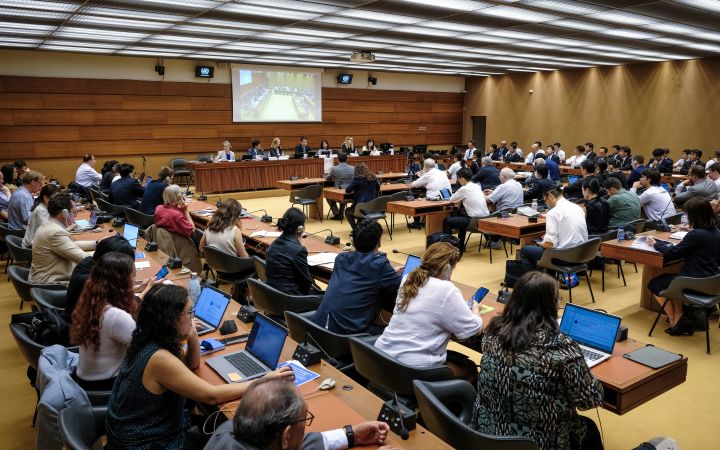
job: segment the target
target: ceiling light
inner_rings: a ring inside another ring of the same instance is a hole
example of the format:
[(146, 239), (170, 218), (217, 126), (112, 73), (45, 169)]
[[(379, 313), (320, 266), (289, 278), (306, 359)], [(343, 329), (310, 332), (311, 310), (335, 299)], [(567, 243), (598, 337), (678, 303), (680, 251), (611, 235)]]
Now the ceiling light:
[(45, 44), (52, 45), (57, 45), (73, 47), (95, 48), (116, 49), (122, 48), (124, 46), (121, 44), (105, 43), (97, 43), (80, 41), (62, 40), (53, 39), (45, 42)]
[(678, 45), (685, 46), (690, 44), (694, 42), (688, 40), (675, 38), (669, 38), (663, 37), (661, 38), (652, 39), (652, 41), (674, 45)]
[(549, 25), (566, 28), (585, 31), (598, 31), (603, 30), (608, 28), (608, 26), (595, 23), (577, 20), (561, 19), (562, 20), (553, 21), (546, 23)]
[(378, 22), (383, 22), (403, 24), (413, 24), (421, 21), (422, 19), (414, 17), (404, 16), (396, 14), (383, 13), (374, 11), (355, 9), (349, 9), (338, 12), (339, 17), (340, 16), (363, 19)]
[(637, 26), (660, 21), (660, 19), (616, 10), (617, 11), (606, 11), (586, 16), (593, 19), (595, 19), (620, 24)]
[(45, 44), (41, 46), (40, 45), (39, 49), (45, 50), (66, 51), (71, 52), (75, 52), (100, 53), (109, 54), (115, 52), (115, 49), (106, 49), (91, 47), (93, 48), (83, 47), (66, 46), (58, 45), (53, 45)]
[(169, 27), (171, 24), (166, 22), (133, 20), (103, 17), (97, 16), (76, 15), (71, 18), (70, 23), (75, 24), (89, 24), (94, 26), (103, 27), (112, 26), (124, 28), (131, 28), (157, 30)]
[(65, 20), (70, 17), (70, 13), (32, 10), (13, 8), (0, 8), (0, 17), (26, 17), (34, 19), (54, 19)]
[(139, 56), (147, 56), (170, 57), (180, 57), (185, 55), (185, 52), (165, 51), (157, 51), (149, 50), (151, 51), (139, 50), (120, 50), (116, 52), (119, 54)]
[(654, 38), (659, 36), (653, 33), (649, 33), (641, 31), (628, 29), (608, 29), (600, 32), (601, 33), (609, 35), (623, 38), (634, 39), (649, 39)]
[(322, 16), (314, 19), (313, 22), (328, 23), (332, 24), (352, 27), (354, 29), (361, 29), (363, 28), (375, 30), (378, 28), (378, 23), (370, 20), (352, 19), (354, 18), (335, 16)]
[(186, 44), (191, 42), (210, 45), (217, 45), (227, 43), (227, 41), (219, 39), (203, 38), (195, 36), (169, 35), (171, 34), (159, 34), (151, 37), (151, 39), (161, 41), (171, 42), (175, 42), (179, 44)]
[(325, 41), (327, 40), (327, 38), (321, 37), (317, 37), (313, 35), (300, 35), (270, 32), (263, 32), (265, 33), (255, 34), (253, 37), (258, 40), (283, 41), (303, 43), (315, 43)]
[(450, 29), (455, 30), (461, 33), (479, 33), (491, 30), (491, 28), (487, 27), (483, 27), (457, 23), (452, 22), (434, 21), (430, 21), (426, 22), (422, 22), (422, 26), (428, 27), (436, 29)]
[(245, 5), (249, 5), (262, 6), (272, 8), (280, 8), (289, 10), (327, 14), (333, 13), (341, 9), (338, 7), (325, 4), (305, 1), (287, 0), (244, 0), (241, 2)]
[(477, 12), (477, 14), (493, 16), (525, 22), (532, 22), (537, 23), (560, 19), (560, 17), (553, 15), (536, 12), (510, 6), (494, 6), (494, 7), (483, 9)]
[(218, 49), (237, 50), (260, 52), (270, 52), (286, 50), (292, 49), (294, 47), (286, 45), (265, 44), (246, 42), (242, 41), (239, 42), (221, 45), (217, 47)]
[(276, 28), (276, 26), (252, 23), (253, 22), (231, 21), (201, 18), (197, 18), (187, 21), (191, 23), (221, 28), (236, 28), (244, 30), (267, 30)]
[(415, 34), (423, 36), (434, 37), (452, 37), (456, 36), (461, 33), (457, 30), (447, 29), (430, 29), (419, 26), (405, 26), (401, 27), (392, 29), (397, 32)]
[(173, 31), (182, 31), (207, 35), (229, 36), (240, 37), (250, 35), (255, 33), (255, 31), (234, 29), (220, 28), (189, 25), (181, 25), (170, 28)]
[(336, 38), (340, 39), (345, 38), (352, 36), (352, 33), (346, 32), (342, 32), (332, 31), (320, 29), (312, 29), (305, 27), (286, 27), (282, 28), (282, 33), (290, 33), (298, 35), (311, 35), (320, 37), (331, 38)]
[(579, 46), (585, 46), (592, 43), (591, 42), (582, 40), (578, 40), (563, 38), (548, 38), (540, 40), (543, 42), (560, 45), (561, 46), (568, 46), (572, 47)]
[(536, 42), (526, 41), (528, 42), (515, 42), (510, 44), (510, 45), (522, 47), (544, 49), (553, 50), (561, 48), (555, 45)]
[(309, 20), (318, 16), (318, 13), (312, 13), (295, 10), (286, 10), (277, 8), (253, 6), (245, 4), (239, 4), (229, 3), (216, 9), (218, 10), (232, 12), (242, 16), (256, 16), (276, 18), (281, 17), (284, 19), (299, 20)]
[(425, 5), (437, 8), (443, 8), (461, 11), (473, 11), (491, 6), (492, 4), (481, 2), (466, 0), (443, 0), (439, 2), (436, 0), (401, 0), (405, 3), (408, 3)]
[(697, 8), (709, 10), (709, 11), (720, 12), (720, 1), (716, 0), (677, 0), (678, 3), (686, 4), (686, 5)]
[[(219, 1), (209, 0), (173, 0), (171, 4), (175, 7), (179, 7), (201, 9), (206, 9), (213, 8), (221, 4)], [(167, 0), (134, 0), (133, 3), (138, 4), (145, 4), (154, 5), (167, 6)]]
[(512, 41), (509, 39), (498, 37), (490, 36), (482, 34), (475, 35), (473, 34), (468, 34), (466, 35), (457, 36), (458, 40), (459, 39), (470, 41), (489, 43), (507, 43)]
[(142, 20), (156, 20), (177, 22), (185, 19), (189, 16), (177, 14), (158, 13), (147, 11), (142, 11), (140, 18), (138, 10), (114, 8), (94, 6), (88, 6), (82, 10), (82, 14), (129, 18), (136, 19), (141, 18)]
[(57, 2), (42, 1), (34, 0), (36, 1), (18, 0), (0, 0), (0, 7), (20, 8), (27, 9), (49, 11), (53, 11), (74, 12), (81, 6), (80, 4)]
[(541, 0), (525, 0), (524, 5), (532, 6), (538, 8), (570, 14), (582, 15), (586, 15), (601, 11), (602, 11), (602, 8), (593, 7), (586, 4), (574, 1)]
[(713, 52), (720, 53), (720, 46), (711, 44), (695, 43), (691, 43), (693, 44), (688, 44), (688, 47), (696, 49), (708, 51)]
[(546, 36), (536, 34), (528, 33), (512, 30), (503, 29), (487, 31), (485, 34), (489, 35), (502, 37), (506, 38), (510, 40), (534, 40), (543, 38)]

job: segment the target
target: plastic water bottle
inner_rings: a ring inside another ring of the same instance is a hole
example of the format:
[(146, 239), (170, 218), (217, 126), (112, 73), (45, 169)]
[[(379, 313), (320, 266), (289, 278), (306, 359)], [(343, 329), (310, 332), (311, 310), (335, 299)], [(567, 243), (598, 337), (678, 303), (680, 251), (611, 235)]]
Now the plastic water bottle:
[(624, 241), (625, 237), (625, 232), (623, 227), (619, 227), (617, 230), (617, 238), (618, 242), (620, 242)]
[(199, 279), (197, 273), (192, 272), (189, 284), (189, 295), (191, 300), (194, 305), (200, 295), (201, 287)]
[(537, 199), (533, 199), (531, 206), (532, 209), (536, 211), (538, 211), (538, 204)]

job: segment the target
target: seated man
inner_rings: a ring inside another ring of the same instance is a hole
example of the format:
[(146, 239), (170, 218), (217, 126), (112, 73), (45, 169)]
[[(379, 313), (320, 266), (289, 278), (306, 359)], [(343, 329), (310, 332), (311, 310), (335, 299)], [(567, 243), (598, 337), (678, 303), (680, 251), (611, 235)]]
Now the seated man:
[(591, 178), (595, 178), (595, 171), (596, 167), (595, 163), (588, 161), (584, 161), (581, 165), (581, 171), (582, 177), (573, 183), (564, 188), (563, 193), (564, 197), (567, 198), (579, 199), (583, 197), (582, 187), (585, 180)]
[(618, 159), (620, 163), (619, 169), (623, 170), (632, 170), (632, 161), (631, 148), (627, 146), (622, 146), (619, 152), (619, 157)]
[(667, 156), (664, 148), (657, 148), (652, 151), (653, 159), (649, 164), (648, 167), (658, 170), (658, 172), (662, 174), (667, 173), (672, 173), (673, 169), (673, 163), (672, 159)]
[(174, 170), (167, 166), (163, 166), (160, 170), (157, 178), (146, 185), (139, 210), (143, 213), (149, 215), (153, 215), (157, 207), (163, 204), (163, 192), (167, 186), (173, 183), (174, 174)]
[(440, 192), (441, 189), (451, 189), (451, 185), (446, 173), (443, 171), (437, 169), (437, 165), (434, 159), (428, 157), (424, 162), (423, 174), (416, 180), (412, 182), (412, 188), (426, 188), (426, 199), (438, 199), (441, 197)]
[(75, 222), (75, 204), (68, 194), (55, 194), (49, 200), (47, 207), (50, 219), (38, 228), (33, 241), (31, 269), (29, 279), (31, 283), (58, 283), (67, 285), (74, 267), (90, 254), (85, 252), (95, 250), (97, 241), (74, 241), (66, 228)]
[(702, 155), (702, 151), (697, 149), (691, 149), (687, 154), (687, 158), (680, 169), (680, 173), (684, 175), (689, 174), (692, 167), (696, 165), (701, 165), (704, 169), (704, 164), (701, 159), (700, 159)]
[(369, 219), (364, 219), (358, 225), (354, 233), (353, 241), (356, 251), (339, 254), (335, 260), (334, 267), (328, 286), (321, 303), (312, 320), (317, 324), (339, 334), (351, 334), (360, 333), (381, 334), (382, 328), (373, 324), (380, 310), (392, 311), (401, 281), (400, 275), (390, 264), (385, 254), (378, 252), (383, 231), (379, 224)]
[(496, 211), (512, 208), (516, 208), (523, 205), (524, 201), (524, 192), (521, 184), (514, 179), (515, 175), (514, 171), (507, 167), (501, 170), (499, 178), (501, 183), (493, 190), (484, 188), (483, 191), (488, 196), (488, 200), (495, 205)]
[(676, 195), (674, 201), (676, 205), (681, 206), (689, 199), (698, 196), (710, 201), (715, 200), (718, 196), (718, 187), (715, 182), (706, 178), (704, 166), (698, 164), (691, 167), (687, 179), (677, 185), (675, 191)]
[(633, 170), (627, 180), (627, 186), (633, 186), (635, 182), (639, 181), (641, 174), (647, 169), (644, 165), (644, 159), (643, 155), (633, 155), (631, 165)]
[(103, 176), (95, 170), (94, 167), (96, 163), (96, 158), (91, 154), (85, 154), (83, 157), (83, 162), (76, 171), (75, 182), (82, 187), (90, 187), (99, 184)]
[(307, 155), (308, 151), (309, 152), (313, 150), (308, 146), (308, 141), (307, 137), (303, 136), (300, 140), (299, 144), (295, 146), (295, 155), (298, 156), (303, 156)]
[(604, 186), (609, 196), (608, 202), (610, 206), (610, 215), (609, 228), (616, 228), (621, 227), (629, 223), (641, 219), (640, 201), (637, 195), (625, 190), (618, 179), (610, 176), (605, 182)]
[(7, 208), (8, 224), (11, 229), (21, 230), (26, 229), (31, 213), (31, 209), (34, 203), (34, 195), (38, 194), (44, 185), (45, 179), (41, 173), (33, 170), (26, 171), (22, 178), (22, 185), (10, 197)]
[[(464, 247), (466, 232), (472, 218), (485, 217), (489, 215), (489, 212), (484, 194), (480, 185), (471, 182), (472, 174), (471, 170), (467, 168), (462, 168), (457, 173), (457, 179), (461, 186), (450, 198), (450, 202), (461, 202), (464, 209), (464, 213), (446, 218), (443, 224), (443, 231), (448, 234), (451, 234), (453, 229), (458, 229), (458, 238), (462, 246)], [(460, 252), (464, 251), (463, 247)]]
[(545, 202), (551, 208), (546, 217), (546, 232), (539, 245), (528, 245), (523, 247), (520, 253), (520, 257), (524, 267), (528, 271), (537, 269), (537, 263), (541, 258), (544, 250), (552, 248), (561, 249), (572, 247), (588, 241), (588, 235), (584, 212), (581, 207), (563, 198), (562, 190), (556, 188), (546, 193)]
[[(545, 155), (538, 155), (534, 164), (543, 163), (547, 166), (548, 170), (548, 176), (554, 183), (558, 183), (561, 177), (558, 164), (553, 157)], [(556, 157), (556, 155), (551, 155)]]
[(708, 169), (707, 178), (711, 180), (715, 183), (718, 188), (719, 192), (720, 190), (720, 163), (715, 163)]
[[(527, 201), (536, 200), (541, 201), (545, 197), (545, 193), (557, 187), (555, 183), (548, 177), (548, 167), (543, 163), (535, 165), (535, 178), (530, 188), (524, 192), (524, 200)], [(535, 160), (541, 160), (540, 158)]]
[[(208, 450), (248, 450), (252, 449), (285, 450), (301, 450), (319, 449), (338, 450), (360, 446), (383, 445), (390, 427), (384, 422), (370, 421), (330, 431), (305, 433), (305, 428), (311, 424), (314, 417), (309, 412), (303, 396), (293, 383), (279, 378), (264, 377), (252, 383), (245, 392), (232, 420), (228, 420), (218, 427), (204, 448)], [(384, 445), (381, 449), (391, 449)]]
[(588, 234), (593, 235), (605, 234), (608, 230), (608, 225), (610, 217), (610, 208), (607, 200), (599, 196), (600, 186), (596, 177), (589, 177), (583, 180), (582, 192), (585, 199), (586, 222)]
[[(350, 185), (353, 180), (355, 171), (354, 167), (347, 164), (348, 157), (346, 153), (340, 153), (338, 156), (338, 164), (333, 166), (330, 170), (326, 178), (327, 181), (334, 181), (334, 187), (344, 189)], [(345, 203), (341, 203), (338, 207), (338, 202), (331, 200), (327, 200), (333, 215), (332, 220), (341, 220), (343, 214), (345, 209)]]
[[(609, 169), (608, 170), (608, 177), (612, 177), (617, 178), (620, 182), (623, 189), (627, 188), (627, 178), (624, 172), (620, 168), (621, 162), (619, 158), (608, 160)], [(604, 184), (600, 187), (604, 187)]]
[(486, 156), (481, 159), (481, 166), (472, 179), (473, 182), (480, 184), (483, 189), (495, 189), (501, 182), (499, 176), (501, 171), (492, 162), (492, 158)]
[(648, 220), (658, 221), (677, 214), (669, 193), (664, 188), (660, 186), (660, 173), (654, 169), (647, 169), (641, 175), (639, 181), (635, 182), (630, 190), (631, 193), (636, 194), (639, 187), (645, 190), (639, 197), (640, 203)]
[(576, 168), (581, 167), (582, 163), (586, 161), (587, 157), (585, 153), (585, 147), (581, 145), (577, 145), (575, 150), (575, 154), (566, 160), (566, 165)]
[(143, 197), (144, 192), (144, 188), (136, 179), (131, 176), (134, 170), (134, 165), (127, 163), (121, 163), (118, 168), (120, 177), (118, 180), (112, 182), (110, 188), (109, 199), (112, 204), (136, 209), (139, 207), (138, 203), (138, 199)]

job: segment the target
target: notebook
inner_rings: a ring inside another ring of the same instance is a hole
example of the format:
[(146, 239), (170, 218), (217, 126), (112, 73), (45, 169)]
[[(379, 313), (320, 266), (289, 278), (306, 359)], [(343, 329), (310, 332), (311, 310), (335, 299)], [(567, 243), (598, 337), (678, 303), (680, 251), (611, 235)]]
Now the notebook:
[(136, 247), (139, 234), (139, 227), (128, 223), (126, 223), (123, 228), (123, 237), (129, 242), (132, 247)]
[(197, 335), (203, 335), (214, 331), (219, 327), (226, 310), (230, 301), (230, 295), (224, 293), (216, 289), (206, 285), (202, 290), (194, 306), (194, 311), (195, 317), (201, 323), (202, 328), (198, 330)]
[(401, 278), (403, 278), (413, 271), (413, 270), (421, 265), (421, 258), (413, 255), (408, 255)]
[(238, 382), (257, 378), (276, 368), (287, 336), (287, 330), (265, 316), (258, 313), (255, 318), (245, 349), (241, 351), (208, 359), (206, 363), (222, 377), (228, 383)]
[(560, 331), (564, 333), (579, 344), (588, 367), (592, 367), (610, 358), (612, 354), (621, 320), (620, 317), (567, 303), (560, 324)]

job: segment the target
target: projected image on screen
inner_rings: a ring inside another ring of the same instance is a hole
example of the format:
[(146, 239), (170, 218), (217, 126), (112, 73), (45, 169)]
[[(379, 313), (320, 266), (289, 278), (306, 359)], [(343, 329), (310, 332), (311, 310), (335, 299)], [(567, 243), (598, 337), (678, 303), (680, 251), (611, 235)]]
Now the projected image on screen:
[(233, 90), (233, 122), (308, 122), (321, 120), (321, 75), (319, 71), (309, 70), (297, 70), (277, 68), (238, 66), (233, 66), (232, 70)]

